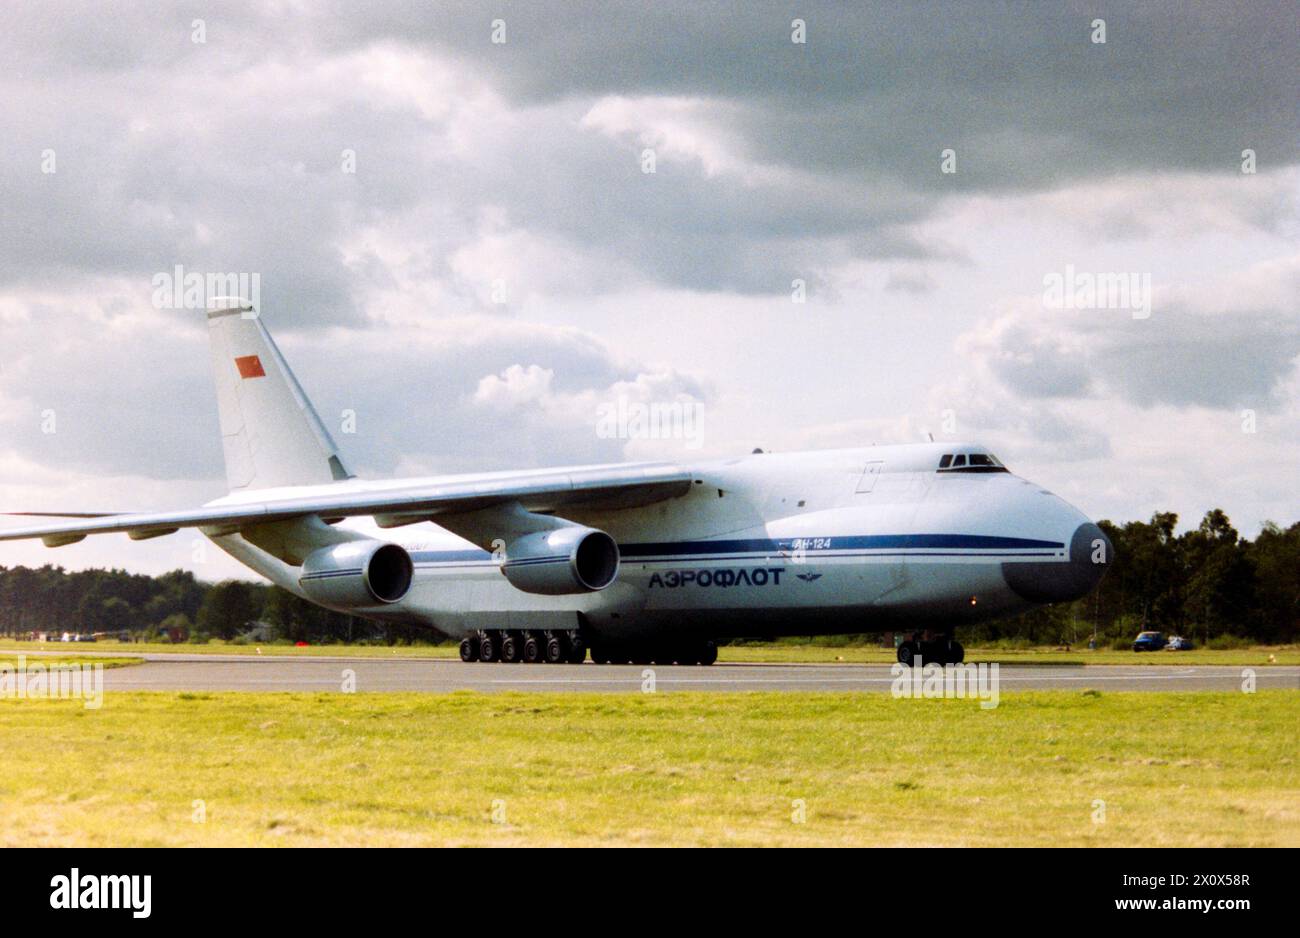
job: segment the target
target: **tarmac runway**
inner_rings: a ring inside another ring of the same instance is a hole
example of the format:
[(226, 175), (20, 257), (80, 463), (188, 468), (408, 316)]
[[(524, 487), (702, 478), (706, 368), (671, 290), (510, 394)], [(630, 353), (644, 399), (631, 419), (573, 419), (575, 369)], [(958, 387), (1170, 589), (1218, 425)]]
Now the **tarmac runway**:
[[(211, 655), (146, 655), (142, 664), (105, 670), (104, 691), (156, 690), (173, 691), (343, 691), (346, 685), (358, 691), (405, 691), (443, 693), (459, 690), (524, 691), (642, 692), (647, 670), (654, 672), (655, 691), (840, 691), (889, 692), (894, 681), (889, 665), (721, 663), (708, 667), (637, 665), (580, 665), (468, 664), (452, 659), (314, 657), (302, 658)], [(1061, 689), (1119, 691), (1241, 690), (1244, 668), (1228, 666), (1137, 666), (1004, 664), (999, 667), (999, 690)], [(1257, 689), (1300, 689), (1300, 666), (1262, 666), (1254, 669)]]

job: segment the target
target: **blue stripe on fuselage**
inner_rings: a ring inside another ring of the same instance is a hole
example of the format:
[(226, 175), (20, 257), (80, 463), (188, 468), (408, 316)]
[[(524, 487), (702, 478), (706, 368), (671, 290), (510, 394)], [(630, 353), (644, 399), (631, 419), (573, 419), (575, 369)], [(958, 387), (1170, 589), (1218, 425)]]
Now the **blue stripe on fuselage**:
[[(934, 534), (901, 534), (787, 538), (783, 539), (730, 539), (619, 544), (621, 558), (642, 560), (665, 558), (700, 560), (747, 554), (779, 553), (792, 551), (796, 542), (802, 543), (805, 557), (846, 556), (849, 551), (890, 551), (892, 556), (905, 556), (911, 553), (921, 556), (972, 556), (964, 551), (999, 552), (1007, 556), (1036, 556), (1024, 551), (1063, 550), (1065, 543), (1027, 538), (984, 535)], [(443, 551), (421, 550), (410, 553), (414, 562), (422, 564), (476, 563), (490, 560), (492, 554), (480, 549)], [(945, 554), (923, 553), (946, 550)], [(813, 542), (820, 543), (819, 547), (806, 546)], [(994, 555), (977, 553), (973, 556)]]
[[(619, 545), (623, 557), (670, 556), (685, 554), (702, 554), (756, 553), (793, 550), (795, 542), (802, 542), (806, 553), (817, 553), (823, 550), (842, 550), (997, 549), (1001, 550), (1034, 548), (1043, 549), (1062, 549), (1065, 545), (1059, 542), (1022, 538), (981, 535), (929, 534), (903, 534), (818, 537), (814, 536), (780, 539), (711, 540), (668, 542)], [(817, 548), (809, 546), (809, 542), (821, 542), (824, 546)]]

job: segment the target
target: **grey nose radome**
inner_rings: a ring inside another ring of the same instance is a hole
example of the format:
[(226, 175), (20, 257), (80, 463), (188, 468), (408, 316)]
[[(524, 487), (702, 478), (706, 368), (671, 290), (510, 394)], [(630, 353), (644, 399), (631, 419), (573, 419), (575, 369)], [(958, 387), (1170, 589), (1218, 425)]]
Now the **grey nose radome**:
[(1085, 596), (1099, 583), (1113, 559), (1111, 542), (1097, 525), (1087, 522), (1079, 526), (1071, 537), (1067, 561), (1008, 563), (1002, 563), (1002, 575), (1007, 584), (1017, 595), (1032, 603), (1051, 603), (1071, 601)]

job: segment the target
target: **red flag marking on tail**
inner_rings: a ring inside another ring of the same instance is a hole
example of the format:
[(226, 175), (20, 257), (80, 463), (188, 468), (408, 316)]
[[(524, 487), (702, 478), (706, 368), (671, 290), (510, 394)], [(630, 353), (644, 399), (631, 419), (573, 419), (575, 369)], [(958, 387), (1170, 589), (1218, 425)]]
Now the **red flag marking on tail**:
[(235, 358), (235, 363), (242, 378), (247, 379), (266, 376), (258, 355), (250, 355)]

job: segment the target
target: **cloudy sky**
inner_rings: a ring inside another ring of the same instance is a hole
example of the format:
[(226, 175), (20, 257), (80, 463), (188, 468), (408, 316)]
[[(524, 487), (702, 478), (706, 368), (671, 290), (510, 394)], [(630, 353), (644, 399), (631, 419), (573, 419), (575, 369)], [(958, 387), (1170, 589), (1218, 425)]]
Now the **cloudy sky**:
[[(335, 433), (354, 471), (376, 477), (645, 458), (700, 459), (741, 453), (955, 437), (985, 441), (1014, 471), (1047, 485), (1093, 516), (1127, 521), (1170, 509), (1192, 522), (1217, 505), (1251, 536), (1265, 520), (1297, 521), (1300, 456), (1300, 35), (1293, 3), (1008, 4), (339, 2), (103, 3), (10, 0), (0, 21), (0, 510), (140, 510), (192, 506), (226, 491), (201, 312), (155, 305), (154, 276), (175, 270), (257, 274), (263, 314), (328, 425), (354, 411), (356, 433)], [(4, 545), (0, 564), (114, 565), (151, 573), (182, 566), (214, 579), (240, 570), (183, 534), (135, 545), (113, 536), (54, 551), (32, 544)], [(598, 408), (615, 400), (700, 403), (700, 435), (690, 440), (611, 439), (596, 432)], [(1149, 287), (1149, 311), (1048, 301), (1046, 284), (1069, 273), (1082, 279), (1132, 274)]]

